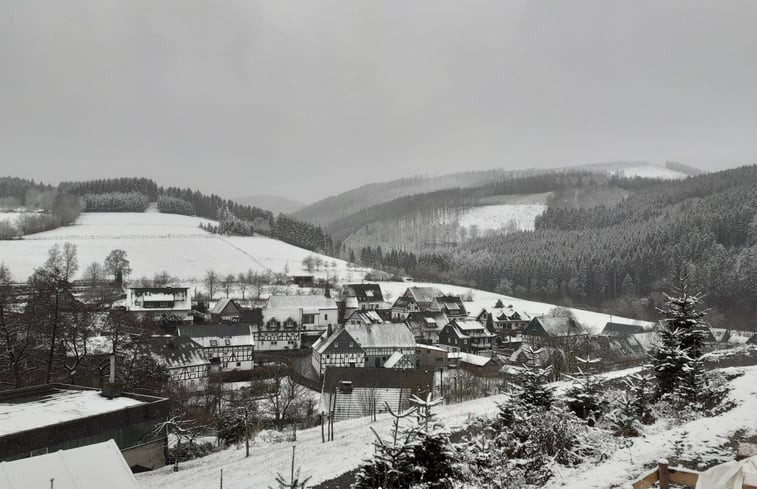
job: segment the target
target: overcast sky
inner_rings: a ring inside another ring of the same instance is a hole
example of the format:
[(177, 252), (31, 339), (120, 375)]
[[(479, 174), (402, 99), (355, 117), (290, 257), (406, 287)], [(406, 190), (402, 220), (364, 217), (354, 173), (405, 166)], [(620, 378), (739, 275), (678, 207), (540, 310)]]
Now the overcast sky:
[(50, 181), (125, 176), (148, 176), (165, 185), (189, 186), (231, 197), (269, 192), (308, 202), (368, 182), (416, 174), (441, 174), (466, 169), (547, 167), (620, 160), (681, 161), (709, 170), (757, 162), (757, 1), (609, 1), (469, 0), (387, 1), (119, 0), (0, 0), (0, 173)]

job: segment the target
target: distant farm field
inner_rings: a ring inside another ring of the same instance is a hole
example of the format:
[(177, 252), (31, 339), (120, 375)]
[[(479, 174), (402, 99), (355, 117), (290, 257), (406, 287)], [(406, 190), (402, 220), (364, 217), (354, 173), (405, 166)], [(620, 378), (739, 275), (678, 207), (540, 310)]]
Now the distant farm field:
[[(144, 213), (83, 213), (74, 225), (26, 236), (22, 240), (0, 241), (0, 260), (10, 268), (14, 280), (23, 281), (45, 260), (48, 249), (55, 244), (70, 242), (77, 246), (80, 270), (93, 261), (102, 262), (112, 249), (125, 249), (131, 264), (133, 277), (151, 277), (157, 272), (165, 271), (185, 281), (193, 281), (202, 277), (209, 268), (223, 275), (251, 270), (260, 273), (272, 272), (281, 274), (287, 267), (290, 274), (307, 273), (302, 267), (302, 259), (314, 253), (264, 236), (244, 237), (232, 237), (215, 235), (198, 228), (201, 222), (213, 222), (203, 218), (148, 212)], [(348, 269), (347, 262), (323, 256), (331, 265), (334, 261), (338, 266), (328, 269), (329, 276), (361, 278), (365, 272)], [(311, 273), (318, 277), (325, 277), (327, 271), (320, 269)]]

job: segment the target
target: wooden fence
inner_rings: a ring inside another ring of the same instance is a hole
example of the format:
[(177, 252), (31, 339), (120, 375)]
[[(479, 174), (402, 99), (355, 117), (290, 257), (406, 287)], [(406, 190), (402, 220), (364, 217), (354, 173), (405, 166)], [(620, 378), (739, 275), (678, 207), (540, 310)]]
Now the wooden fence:
[[(663, 459), (659, 461), (658, 466), (645, 474), (631, 484), (633, 489), (646, 489), (658, 484), (659, 489), (670, 489), (671, 483), (688, 488), (694, 489), (699, 478), (700, 472), (683, 468), (675, 467), (669, 467), (667, 460)], [(757, 489), (757, 486), (744, 484), (741, 489)]]

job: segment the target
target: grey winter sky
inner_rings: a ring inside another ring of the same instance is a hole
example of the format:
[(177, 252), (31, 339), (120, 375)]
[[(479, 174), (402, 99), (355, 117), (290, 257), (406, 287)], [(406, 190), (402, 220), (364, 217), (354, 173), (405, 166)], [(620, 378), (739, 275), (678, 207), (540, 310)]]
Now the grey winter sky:
[(0, 0), (0, 173), (51, 181), (118, 176), (148, 176), (163, 184), (189, 186), (230, 196), (270, 193), (310, 201), (365, 183), (416, 174), (441, 174), (467, 169), (546, 167), (619, 160), (680, 161), (709, 170), (757, 162), (757, 3), (752, 0), (509, 1), (505, 0), (324, 1), (184, 0)]

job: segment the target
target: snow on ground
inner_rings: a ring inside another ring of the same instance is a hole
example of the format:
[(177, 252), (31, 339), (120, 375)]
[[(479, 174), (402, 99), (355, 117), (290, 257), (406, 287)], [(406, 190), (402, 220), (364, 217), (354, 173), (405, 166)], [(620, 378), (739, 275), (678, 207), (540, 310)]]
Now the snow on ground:
[(484, 232), (489, 230), (498, 231), (503, 229), (508, 231), (525, 230), (535, 230), (535, 218), (542, 214), (548, 207), (544, 204), (502, 204), (498, 205), (487, 205), (468, 209), (459, 220), (459, 225), (468, 228), (474, 225), (478, 227), (479, 232)]
[(55, 390), (44, 394), (39, 399), (32, 402), (6, 402), (0, 403), (0, 435), (29, 430), (43, 426), (52, 425), (99, 414), (110, 412), (137, 405), (143, 404), (142, 401), (124, 396), (113, 399), (104, 398), (97, 390), (70, 391), (66, 390)]
[[(724, 369), (733, 371), (743, 370), (746, 374), (730, 382), (733, 389), (729, 396), (738, 406), (725, 413), (709, 418), (701, 418), (670, 429), (661, 426), (665, 420), (647, 428), (647, 436), (623, 440), (629, 443), (628, 448), (613, 447), (614, 451), (608, 453), (608, 460), (599, 464), (586, 464), (573, 469), (566, 469), (544, 487), (559, 487), (567, 489), (601, 489), (626, 487), (646, 470), (654, 466), (661, 458), (684, 457), (688, 460), (701, 459), (712, 465), (722, 462), (723, 455), (719, 448), (729, 444), (729, 437), (740, 430), (746, 430), (745, 436), (757, 435), (757, 367), (748, 367), (743, 369)], [(679, 453), (682, 447), (684, 453)]]
[[(219, 486), (220, 468), (224, 468), (224, 489), (244, 489), (273, 486), (276, 473), (288, 474), (290, 470), (292, 445), (296, 445), (296, 465), (301, 467), (302, 476), (311, 476), (310, 484), (314, 485), (338, 476), (357, 467), (362, 460), (372, 456), (374, 436), (368, 427), (373, 427), (383, 436), (388, 434), (391, 426), (391, 419), (388, 414), (381, 414), (376, 422), (371, 423), (369, 418), (358, 418), (335, 423), (334, 428), (335, 438), (334, 442), (322, 443), (320, 426), (297, 432), (297, 442), (286, 442), (276, 443), (279, 437), (263, 434), (274, 443), (267, 444), (264, 440), (256, 440), (250, 450), (250, 459), (245, 459), (244, 447), (232, 448), (195, 460), (183, 463), (178, 473), (172, 472), (171, 466), (157, 470), (136, 475), (142, 489), (203, 489)], [(449, 429), (462, 427), (474, 416), (494, 414), (505, 396), (500, 395), (440, 407), (435, 411)]]
[[(303, 476), (312, 476), (310, 484), (316, 484), (336, 477), (357, 467), (362, 460), (371, 456), (373, 452), (371, 426), (383, 436), (389, 433), (392, 421), (388, 414), (378, 416), (378, 421), (371, 423), (369, 418), (359, 418), (335, 423), (335, 442), (322, 443), (319, 426), (297, 432), (297, 442), (287, 442), (278, 434), (266, 432), (253, 442), (249, 459), (244, 458), (244, 447), (232, 448), (195, 460), (183, 463), (178, 473), (174, 473), (170, 467), (136, 475), (143, 489), (201, 489), (218, 486), (221, 468), (224, 472), (224, 489), (243, 489), (272, 485), (276, 472), (286, 474), (290, 468), (291, 447), (296, 444), (296, 462)], [(606, 446), (608, 459), (604, 462), (587, 464), (571, 469), (564, 468), (545, 486), (583, 489), (602, 489), (625, 486), (662, 458), (674, 456), (677, 446), (684, 446), (688, 457), (698, 455), (705, 458), (727, 442), (729, 436), (740, 430), (752, 431), (746, 435), (757, 433), (754, 414), (757, 410), (757, 367), (746, 367), (744, 376), (731, 380), (733, 390), (730, 395), (738, 406), (719, 416), (699, 419), (668, 430), (664, 420), (648, 428), (646, 437), (631, 439), (617, 439), (618, 445)], [(439, 419), (452, 431), (462, 428), (474, 417), (496, 414), (498, 405), (506, 399), (507, 395), (498, 395), (455, 404), (439, 406), (435, 411)], [(633, 374), (639, 368), (607, 373), (608, 378)], [(567, 381), (553, 383), (559, 392), (567, 387)], [(630, 448), (622, 447), (622, 443), (628, 443)]]
[[(314, 253), (280, 241), (260, 236), (248, 237), (230, 237), (211, 234), (199, 228), (201, 222), (213, 222), (203, 218), (149, 212), (145, 213), (82, 213), (74, 225), (26, 236), (21, 240), (0, 242), (0, 260), (8, 266), (15, 280), (24, 281), (45, 259), (51, 245), (69, 242), (77, 245), (80, 271), (93, 261), (102, 262), (112, 249), (125, 249), (131, 264), (133, 278), (144, 276), (150, 277), (163, 270), (185, 282), (193, 282), (202, 277), (209, 268), (223, 275), (248, 271), (282, 273), (288, 267), (290, 274), (310, 274), (302, 268), (301, 259)], [(328, 271), (329, 277), (336, 275), (343, 280), (350, 278), (360, 280), (367, 270), (351, 270), (345, 261), (322, 256), (325, 261), (337, 263), (336, 272), (332, 267)], [(317, 277), (325, 277), (327, 272), (322, 269), (311, 273)]]
[[(505, 306), (512, 305), (516, 310), (526, 312), (529, 316), (533, 317), (547, 314), (555, 306), (552, 304), (530, 301), (485, 291), (458, 286), (432, 283), (384, 282), (377, 282), (381, 287), (385, 297), (388, 291), (392, 301), (398, 297), (410, 286), (423, 286), (436, 287), (444, 293), (459, 295), (465, 297), (471, 290), (473, 297), (473, 301), (464, 303), (469, 315), (476, 315), (484, 308), (491, 309), (500, 298)], [(597, 334), (603, 329), (607, 322), (611, 321), (629, 324), (652, 325), (649, 322), (596, 312), (572, 308), (573, 315), (581, 325), (592, 333)]]

